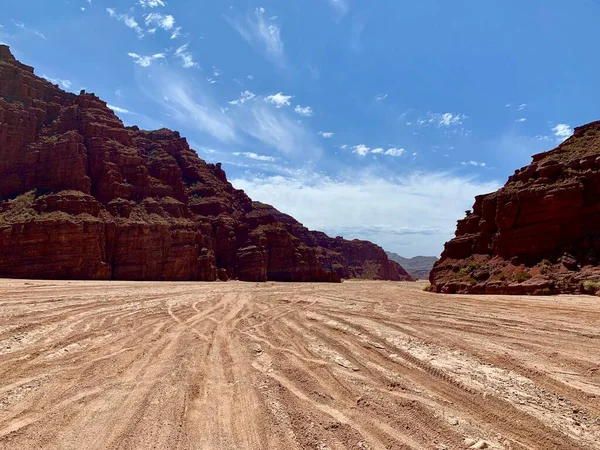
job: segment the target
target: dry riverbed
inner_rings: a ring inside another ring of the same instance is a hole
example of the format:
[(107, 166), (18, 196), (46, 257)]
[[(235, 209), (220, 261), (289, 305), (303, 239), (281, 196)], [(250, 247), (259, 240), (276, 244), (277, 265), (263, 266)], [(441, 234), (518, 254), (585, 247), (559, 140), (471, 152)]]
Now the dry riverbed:
[(421, 283), (362, 282), (352, 281), (341, 284), (91, 282), (0, 280), (0, 449), (330, 449), (600, 449), (600, 298), (588, 297), (444, 296), (423, 292)]

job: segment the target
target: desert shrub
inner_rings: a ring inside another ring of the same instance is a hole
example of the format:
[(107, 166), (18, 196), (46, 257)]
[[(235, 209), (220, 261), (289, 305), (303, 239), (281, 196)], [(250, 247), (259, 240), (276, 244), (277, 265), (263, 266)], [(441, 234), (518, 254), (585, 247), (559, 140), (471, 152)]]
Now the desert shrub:
[(423, 286), (423, 291), (427, 292), (431, 292), (432, 290), (432, 285), (429, 283), (427, 283), (427, 284)]
[(518, 283), (521, 283), (530, 279), (531, 279), (532, 275), (527, 272), (520, 272), (516, 274), (515, 273), (515, 278)]
[(547, 259), (543, 259), (540, 264), (540, 272), (543, 274), (547, 274), (549, 270), (552, 266), (552, 263)]
[(472, 273), (478, 266), (476, 263), (472, 262), (469, 263), (469, 264), (459, 269), (458, 272), (459, 275), (464, 276)]
[(583, 292), (590, 295), (595, 295), (600, 289), (600, 281), (585, 280), (582, 284), (581, 288), (582, 292)]

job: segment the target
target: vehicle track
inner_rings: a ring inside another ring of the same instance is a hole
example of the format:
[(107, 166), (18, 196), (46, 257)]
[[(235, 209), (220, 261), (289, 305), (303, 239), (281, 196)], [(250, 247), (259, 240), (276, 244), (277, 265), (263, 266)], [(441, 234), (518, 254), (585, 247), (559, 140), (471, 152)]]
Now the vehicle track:
[(423, 292), (421, 283), (349, 282), (341, 284), (225, 283), (163, 283), (0, 280), (0, 449), (323, 449), (461, 449), (482, 439), (491, 449), (600, 449), (600, 301), (593, 297), (442, 296)]

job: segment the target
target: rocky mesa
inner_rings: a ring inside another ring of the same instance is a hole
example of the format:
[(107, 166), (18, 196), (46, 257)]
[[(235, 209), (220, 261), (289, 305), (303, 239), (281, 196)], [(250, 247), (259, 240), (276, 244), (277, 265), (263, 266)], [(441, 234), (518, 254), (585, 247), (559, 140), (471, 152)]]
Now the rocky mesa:
[(383, 249), (369, 242), (328, 237), (325, 233), (310, 231), (297, 221), (268, 205), (253, 201), (243, 192), (230, 185), (220, 164), (206, 164), (178, 133), (170, 130), (143, 131), (136, 127), (125, 127), (103, 101), (90, 93), (71, 94), (35, 75), (32, 68), (17, 61), (5, 45), (0, 45), (0, 277), (154, 280), (195, 280), (238, 279), (248, 281), (339, 281), (342, 277), (390, 280), (411, 280), (410, 275), (398, 264), (388, 259)]
[(430, 279), (434, 291), (447, 293), (532, 294), (583, 293), (596, 294), (600, 289), (600, 153), (600, 121), (576, 128), (573, 136), (553, 150), (535, 155), (531, 164), (516, 171), (502, 188), (493, 193), (476, 197), (472, 211), (467, 211), (466, 217), (458, 222), (455, 238), (448, 242), (440, 260), (431, 272)]

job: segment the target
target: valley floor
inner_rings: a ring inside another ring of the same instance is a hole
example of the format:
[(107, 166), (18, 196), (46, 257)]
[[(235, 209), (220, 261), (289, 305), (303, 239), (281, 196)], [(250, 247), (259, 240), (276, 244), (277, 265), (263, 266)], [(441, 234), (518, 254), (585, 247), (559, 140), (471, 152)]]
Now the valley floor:
[(445, 296), (422, 292), (422, 283), (363, 282), (351, 281), (341, 284), (76, 282), (0, 280), (0, 449), (404, 449), (457, 449), (466, 447), (504, 449), (600, 449), (600, 299), (592, 297), (557, 297)]

